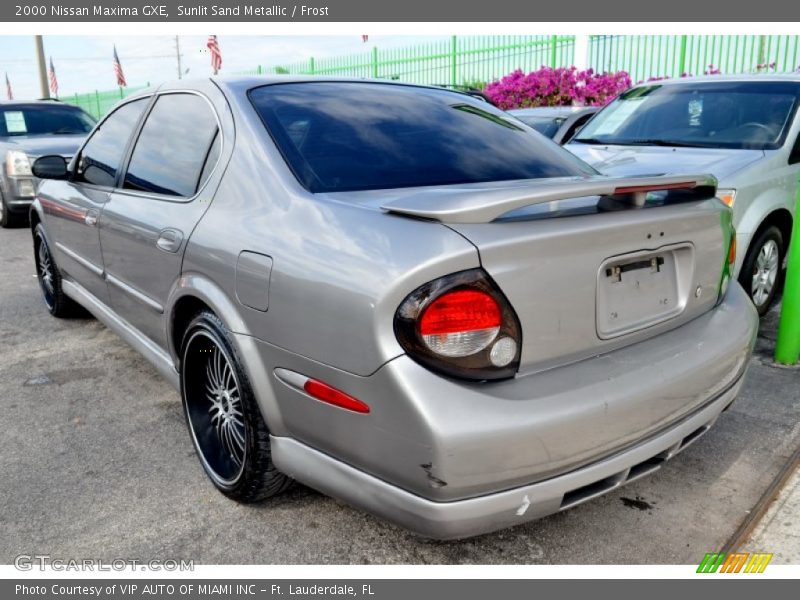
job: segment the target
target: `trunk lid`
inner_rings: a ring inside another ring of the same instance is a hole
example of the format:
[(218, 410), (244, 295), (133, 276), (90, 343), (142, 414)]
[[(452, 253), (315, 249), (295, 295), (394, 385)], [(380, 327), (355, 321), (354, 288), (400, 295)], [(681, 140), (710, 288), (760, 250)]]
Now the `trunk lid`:
[(714, 199), (686, 204), (599, 214), (586, 214), (554, 218), (448, 225), (478, 247), (482, 266), (502, 289), (517, 312), (523, 330), (520, 373), (533, 372), (579, 360), (638, 342), (679, 326), (710, 310), (716, 303), (728, 247), (730, 218), (724, 205)]
[[(348, 198), (407, 217), (437, 220), (462, 235), (478, 248), (481, 264), (506, 295), (518, 315), (522, 329), (520, 375), (555, 367), (636, 343), (682, 325), (710, 310), (716, 303), (731, 236), (731, 211), (714, 197), (716, 180), (707, 176), (624, 178), (591, 177), (459, 186), (411, 190), (391, 190), (377, 195), (373, 192), (369, 201), (363, 193)], [(661, 194), (661, 200), (643, 202), (648, 189), (687, 188)]]

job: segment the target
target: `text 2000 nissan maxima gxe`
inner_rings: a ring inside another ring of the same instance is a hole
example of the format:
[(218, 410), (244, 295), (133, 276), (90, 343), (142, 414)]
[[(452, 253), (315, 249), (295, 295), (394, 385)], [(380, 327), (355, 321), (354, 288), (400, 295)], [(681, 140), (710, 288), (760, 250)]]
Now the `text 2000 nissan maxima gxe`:
[(191, 437), (203, 466), (216, 488), (232, 498), (250, 503), (283, 491), (293, 478), (429, 537), (457, 538), (506, 527), (568, 508), (656, 470), (708, 429), (738, 393), (758, 327), (754, 308), (730, 274), (736, 256), (730, 210), (717, 198), (711, 176), (607, 178), (499, 110), (457, 92), (381, 82), (258, 78), (178, 82), (126, 99), (99, 124), (68, 167), (60, 157), (41, 157), (33, 167), (44, 180), (31, 212), (36, 262), (45, 302), (56, 317), (83, 305), (155, 364), (180, 389)]

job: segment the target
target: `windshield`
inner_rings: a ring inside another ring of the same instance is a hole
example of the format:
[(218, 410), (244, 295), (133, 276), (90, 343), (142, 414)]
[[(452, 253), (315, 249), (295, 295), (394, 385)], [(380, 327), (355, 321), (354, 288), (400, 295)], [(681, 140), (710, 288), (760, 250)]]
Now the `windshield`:
[(565, 117), (544, 117), (524, 116), (517, 115), (516, 118), (545, 136), (552, 139), (556, 134), (566, 119)]
[(800, 84), (793, 82), (765, 81), (751, 82), (706, 82), (640, 86), (627, 91), (601, 111), (580, 132), (572, 141), (594, 144), (683, 146), (713, 148), (752, 149), (767, 150), (781, 147), (796, 111), (800, 92)]
[(90, 132), (95, 123), (90, 116), (81, 110), (73, 107), (48, 104), (46, 105), (3, 105), (0, 109), (0, 137), (37, 135), (84, 134)]
[(395, 188), (595, 174), (591, 168), (494, 107), (464, 95), (443, 90), (387, 84), (351, 82), (306, 82), (267, 85), (251, 90), (248, 95), (286, 161), (300, 182), (312, 193)]

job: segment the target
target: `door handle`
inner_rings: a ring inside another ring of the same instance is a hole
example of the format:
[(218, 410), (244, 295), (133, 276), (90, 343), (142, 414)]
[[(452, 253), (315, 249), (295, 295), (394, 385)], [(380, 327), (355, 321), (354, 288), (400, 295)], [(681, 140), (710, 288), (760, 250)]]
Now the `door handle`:
[(183, 238), (183, 234), (178, 230), (172, 228), (161, 231), (155, 245), (160, 249), (166, 252), (173, 253), (177, 252), (181, 246)]
[(84, 216), (84, 223), (88, 226), (93, 227), (97, 227), (98, 217), (98, 212), (93, 209), (89, 209)]

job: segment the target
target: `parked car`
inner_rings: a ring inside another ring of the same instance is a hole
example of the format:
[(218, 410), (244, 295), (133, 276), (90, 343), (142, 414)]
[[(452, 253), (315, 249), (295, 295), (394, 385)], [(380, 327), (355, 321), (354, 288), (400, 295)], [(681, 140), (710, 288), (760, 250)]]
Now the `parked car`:
[(569, 150), (604, 173), (624, 176), (692, 170), (711, 173), (719, 179), (720, 199), (733, 208), (739, 253), (735, 273), (762, 315), (768, 310), (778, 289), (792, 229), (800, 167), (800, 117), (797, 110), (800, 99), (800, 75), (775, 76), (761, 75), (728, 77), (716, 76), (670, 80), (641, 84), (625, 92), (596, 116), (567, 146)]
[[(730, 210), (715, 198), (715, 180), (707, 176), (607, 178), (487, 103), (447, 90), (383, 82), (290, 78), (241, 78), (175, 82), (128, 98), (100, 122), (68, 167), (61, 156), (38, 158), (33, 171), (44, 179), (31, 212), (36, 265), (46, 307), (59, 318), (81, 304), (147, 357), (180, 391), (191, 437), (205, 471), (218, 490), (237, 501), (254, 502), (283, 491), (293, 478), (429, 537), (454, 538), (495, 530), (569, 508), (660, 468), (710, 427), (739, 391), (755, 337), (758, 317), (743, 291), (727, 274), (734, 258)], [(645, 199), (649, 190), (667, 190), (655, 201)]]
[(557, 106), (551, 107), (540, 107), (508, 110), (508, 112), (527, 125), (562, 145), (570, 141), (573, 137), (600, 108), (596, 107)]
[(3, 167), (0, 171), (0, 226), (7, 228), (20, 223), (26, 219), (34, 196), (37, 183), (31, 173), (31, 164), (37, 156), (59, 154), (69, 159), (94, 125), (94, 120), (81, 109), (55, 101), (33, 101), (29, 102), (0, 102), (0, 157)]

